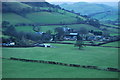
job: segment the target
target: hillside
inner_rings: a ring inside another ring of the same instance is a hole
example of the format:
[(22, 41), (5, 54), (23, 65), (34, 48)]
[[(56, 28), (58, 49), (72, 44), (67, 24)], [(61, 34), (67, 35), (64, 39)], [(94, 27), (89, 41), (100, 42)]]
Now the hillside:
[[(79, 13), (83, 15), (87, 15), (100, 20), (112, 20), (113, 21), (117, 19), (117, 9), (114, 8), (110, 6), (104, 4), (100, 4), (99, 2), (99, 4), (95, 3), (79, 2), (77, 3), (69, 4), (65, 3), (60, 5), (61, 7), (66, 9), (69, 10), (74, 10), (74, 11)], [(92, 15), (94, 16), (91, 16)]]
[[(3, 3), (3, 21), (8, 21), (13, 24), (20, 23), (33, 23), (48, 24), (53, 24), (68, 23), (75, 23), (77, 21), (76, 17), (77, 15), (63, 10), (58, 7), (56, 7), (47, 3), (47, 5), (43, 4), (40, 6), (35, 7), (33, 4), (37, 4), (37, 3), (25, 3), (13, 2), (9, 2), (7, 3)], [(79, 18), (84, 19), (86, 19), (80, 16), (79, 17)], [(38, 5), (39, 4), (41, 3), (38, 3)], [(69, 18), (69, 22), (68, 20)]]
[[(2, 21), (6, 21), (11, 22), (9, 23), (13, 25), (20, 24), (26, 24), (26, 26), (19, 25), (21, 26), (16, 27), (17, 31), (31, 32), (35, 32), (32, 30), (32, 26), (28, 25), (31, 24), (39, 24), (40, 27), (40, 25), (44, 25), (46, 26), (41, 26), (42, 29), (40, 29), (44, 32), (48, 30), (50, 30), (55, 31), (53, 30), (57, 27), (64, 27), (66, 25), (71, 28), (76, 29), (80, 27), (85, 27), (86, 29), (93, 30), (101, 30), (97, 28), (93, 25), (92, 25), (85, 23), (80, 23), (85, 21), (88, 19), (84, 17), (81, 16), (83, 15), (76, 14), (73, 12), (63, 9), (59, 6), (57, 5), (53, 5), (49, 3), (46, 2), (41, 4), (41, 2), (37, 3), (33, 2), (29, 3), (25, 2), (24, 3), (16, 2), (6, 2), (1, 5), (3, 5), (2, 12), (3, 10)], [(111, 34), (115, 34), (119, 31), (117, 29), (109, 28), (108, 29)], [(79, 5), (77, 4), (82, 5), (88, 5), (88, 3), (75, 3), (70, 5)], [(103, 8), (98, 7), (98, 11), (100, 8), (101, 10), (101, 12)], [(93, 12), (88, 10), (87, 13), (91, 13)], [(111, 16), (111, 19), (116, 18), (113, 16)], [(98, 16), (96, 17), (102, 17), (100, 16), (96, 15)], [(91, 6), (92, 4), (94, 8), (94, 6), (92, 3)], [(96, 12), (97, 10), (97, 9), (95, 10)], [(103, 28), (105, 27), (103, 26), (102, 26)], [(80, 11), (82, 11), (81, 9)], [(94, 25), (94, 22), (93, 23)]]

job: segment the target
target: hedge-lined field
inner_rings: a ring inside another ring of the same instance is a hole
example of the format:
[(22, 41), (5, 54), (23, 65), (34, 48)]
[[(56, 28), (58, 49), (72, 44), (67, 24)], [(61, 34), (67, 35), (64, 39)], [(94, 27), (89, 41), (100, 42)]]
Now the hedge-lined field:
[(71, 63), (85, 65), (89, 65), (102, 66), (117, 67), (118, 65), (118, 50), (117, 48), (113, 48), (91, 47), (86, 47), (82, 49), (84, 50), (78, 50), (78, 48), (73, 45), (57, 44), (52, 44), (52, 45), (57, 48), (46, 48), (42, 47), (26, 48), (3, 48), (3, 57), (9, 57), (7, 58), (11, 57), (22, 58), (37, 60), (35, 59), (40, 60), (38, 59), (43, 60), (48, 61), (48, 60), (61, 62), (66, 63)]
[[(40, 27), (41, 31), (42, 32), (46, 32), (48, 30), (52, 30), (50, 31), (54, 32), (54, 29), (57, 27), (63, 27), (67, 26), (67, 27), (75, 29), (79, 29), (80, 27), (84, 27), (88, 30), (99, 30), (99, 29), (94, 27), (90, 25), (84, 24), (75, 24), (71, 25), (63, 25), (65, 26), (61, 25), (56, 25), (50, 26), (52, 25), (46, 26), (37, 26)], [(15, 27), (17, 31), (31, 32), (35, 32), (33, 31), (33, 27), (31, 26), (17, 26), (19, 27)]]
[(117, 42), (113, 42), (102, 45), (103, 46), (111, 46), (116, 47), (120, 47), (120, 41), (115, 41)]
[(116, 72), (103, 71), (91, 69), (80, 68), (72, 67), (62, 66), (49, 64), (37, 63), (33, 63), (29, 62), (31, 63), (17, 61), (7, 60), (3, 60), (3, 78), (116, 78), (118, 77), (118, 73)]
[[(36, 60), (54, 61), (58, 62), (75, 64), (86, 65), (96, 66), (105, 67), (109, 67), (118, 68), (118, 49), (116, 48), (111, 48), (93, 47), (86, 47), (82, 49), (84, 50), (78, 50), (78, 48), (74, 47), (74, 45), (56, 44), (50, 44), (52, 45), (56, 47), (57, 48), (44, 48), (40, 47), (28, 48), (3, 48), (3, 57), (9, 58), (12, 57), (29, 59)], [(90, 69), (74, 68), (61, 66), (45, 64), (33, 63), (28, 63), (16, 61), (11, 61), (3, 60), (3, 65), (4, 67), (3, 72), (3, 76), (6, 77), (43, 77), (112, 77), (117, 77), (117, 73), (115, 72), (99, 71)], [(94, 76), (90, 76), (93, 75), (94, 73)], [(46, 71), (46, 75), (45, 73)], [(8, 66), (5, 66), (6, 65)]]

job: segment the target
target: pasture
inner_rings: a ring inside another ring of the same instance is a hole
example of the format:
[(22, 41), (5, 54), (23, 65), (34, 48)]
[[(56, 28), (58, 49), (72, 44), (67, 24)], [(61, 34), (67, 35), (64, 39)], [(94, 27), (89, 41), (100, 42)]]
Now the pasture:
[[(29, 59), (36, 60), (54, 61), (66, 63), (71, 63), (83, 65), (90, 65), (102, 67), (111, 67), (118, 68), (118, 49), (116, 48), (112, 48), (94, 47), (85, 47), (81, 50), (77, 50), (79, 49), (73, 45), (57, 44), (50, 44), (52, 45), (56, 47), (57, 48), (45, 48), (41, 47), (25, 48), (3, 48), (3, 57), (8, 58), (12, 57)], [(16, 77), (17, 78), (28, 78), (26, 77), (33, 78), (31, 77), (36, 78), (87, 78), (85, 77), (94, 78), (117, 78), (118, 76), (118, 74), (116, 72), (102, 71), (90, 69), (78, 68), (69, 67), (56, 65), (47, 64), (39, 63), (31, 63), (16, 61), (3, 60), (3, 77), (8, 78)]]
[(102, 45), (103, 46), (111, 46), (116, 47), (120, 47), (119, 42), (120, 44), (120, 41), (115, 41), (117, 42), (113, 42)]
[(2, 20), (4, 21), (8, 21), (12, 24), (22, 23), (26, 22), (24, 23), (29, 23), (33, 22), (25, 18), (20, 16), (20, 15), (13, 13), (4, 13), (6, 14), (2, 14)]
[[(42, 26), (37, 26), (40, 27), (41, 31), (41, 32), (45, 32), (49, 30), (52, 30), (50, 31), (54, 32), (54, 29), (58, 27), (63, 27), (67, 26), (67, 27), (75, 29), (79, 29), (80, 27), (84, 27), (88, 30), (99, 30), (99, 29), (89, 25), (85, 24), (75, 24), (71, 25), (56, 25)], [(33, 27), (31, 26), (17, 26), (19, 27), (15, 27), (17, 31), (31, 32), (35, 32), (33, 31)]]
[[(47, 32), (45, 31), (52, 30), (50, 31), (54, 32), (54, 29), (58, 27), (66, 27), (66, 26), (70, 28), (78, 30), (79, 29), (81, 28), (79, 27), (83, 27), (87, 29), (88, 31), (93, 30), (97, 31), (101, 31), (101, 30), (93, 26), (85, 24), (75, 24), (71, 25), (55, 25), (41, 26), (37, 26), (40, 27), (40, 31), (43, 32)], [(15, 27), (17, 31), (30, 32), (34, 32), (33, 29), (33, 27), (31, 26), (19, 26)], [(120, 35), (118, 32), (120, 31), (117, 29), (112, 28), (108, 28), (108, 34), (109, 32), (111, 36)], [(102, 25), (101, 27), (103, 27)]]
[[(102, 46), (89, 46), (84, 47), (80, 50), (72, 44), (67, 44), (49, 43), (47, 44), (51, 44), (54, 48), (34, 47), (11, 47), (5, 46), (7, 47), (1, 47), (2, 51), (2, 55), (0, 55), (0, 60), (3, 56), (3, 58), (11, 58), (11, 57), (24, 59), (37, 60), (51, 61), (69, 64), (74, 64), (90, 66), (97, 66), (102, 69), (108, 68), (118, 68), (118, 57), (119, 53), (118, 52), (118, 48), (114, 48), (104, 47), (103, 46), (118, 46), (116, 41), (112, 43), (109, 43)], [(77, 22), (81, 23), (89, 18), (82, 17), (81, 15), (78, 15), (72, 12), (67, 11), (63, 9), (58, 9), (54, 7), (53, 8), (54, 11), (48, 10), (51, 8), (49, 7), (44, 7), (48, 5), (43, 5), (43, 7), (39, 7), (35, 7), (25, 4), (18, 2), (14, 3), (10, 2), (12, 3), (7, 3), (3, 5), (6, 10), (5, 11), (0, 18), (3, 18), (0, 21), (6, 21), (10, 22), (10, 25), (13, 25), (19, 33), (19, 31), (27, 32), (34, 33), (36, 32), (34, 31), (33, 30), (33, 26), (15, 26), (14, 25), (22, 23), (35, 25), (38, 24), (45, 25), (47, 26), (38, 26), (36, 27), (40, 27), (40, 32), (45, 32), (49, 30), (51, 30), (53, 35), (55, 27), (66, 27), (72, 28), (77, 30), (81, 27), (85, 27), (86, 29), (90, 31), (90, 30), (103, 31), (100, 29), (90, 25), (90, 23), (94, 24), (94, 22), (87, 23), (83, 24), (76, 24)], [(65, 66), (50, 64), (39, 63), (29, 62), (24, 62), (12, 60), (2, 59), (2, 77), (5, 78), (118, 78), (118, 72), (112, 72), (103, 70), (87, 69), (79, 67), (73, 67)], [(25, 34), (20, 33), (22, 39), (20, 40), (17, 36), (15, 41), (11, 39), (7, 41), (6, 39), (6, 43), (8, 43), (12, 41), (14, 42), (18, 42), (17, 44), (21, 46), (26, 44), (31, 41), (28, 41)], [(118, 27), (116, 26), (110, 25), (111, 27), (109, 27), (101, 26), (101, 28), (107, 28), (107, 32), (109, 32), (111, 36), (112, 35), (119, 35), (118, 33), (118, 29), (112, 28), (113, 27)], [(1, 37), (6, 38), (15, 37), (12, 35), (8, 36), (4, 34), (0, 36)], [(28, 40), (33, 40), (33, 36), (37, 37), (39, 36), (34, 35), (30, 35), (31, 38)], [(60, 41), (62, 42), (66, 42), (75, 43), (75, 41)], [(2, 29), (1, 27), (0, 31), (4, 31), (6, 28)], [(11, 33), (13, 31), (12, 30), (8, 28)], [(87, 41), (85, 41), (86, 44), (90, 43)], [(99, 15), (98, 19), (99, 18), (103, 15)], [(36, 11), (37, 8), (41, 9), (39, 10)], [(40, 41), (34, 40), (38, 43)], [(113, 19), (112, 15), (110, 18)], [(96, 41), (95, 43), (100, 43)], [(88, 11), (90, 10), (86, 11), (89, 12), (92, 10)], [(42, 39), (45, 36), (43, 35)], [(40, 39), (42, 42), (44, 39), (43, 40)], [(62, 24), (66, 24), (67, 25), (64, 25)], [(26, 36), (29, 37), (29, 35)], [(60, 24), (61, 24), (61, 25), (57, 25)]]
[(76, 18), (74, 17), (68, 16), (70, 15), (64, 15), (57, 13), (43, 12), (37, 12), (35, 13), (29, 13), (27, 16), (28, 19), (32, 21), (37, 23), (48, 24), (60, 24), (61, 22), (64, 23), (75, 23), (76, 22)]
[[(2, 16), (2, 20), (4, 21), (8, 21), (12, 24), (23, 23), (34, 23), (49, 24), (64, 24), (62, 23), (66, 24), (71, 23), (76, 23), (77, 21), (76, 16), (78, 15), (69, 12), (65, 12), (67, 13), (63, 15), (63, 13), (62, 15), (60, 11), (60, 13), (54, 12), (35, 12), (29, 13), (24, 16), (19, 15), (19, 14), (12, 13), (8, 12), (10, 13), (4, 13)], [(80, 16), (78, 17), (84, 20), (86, 19)]]

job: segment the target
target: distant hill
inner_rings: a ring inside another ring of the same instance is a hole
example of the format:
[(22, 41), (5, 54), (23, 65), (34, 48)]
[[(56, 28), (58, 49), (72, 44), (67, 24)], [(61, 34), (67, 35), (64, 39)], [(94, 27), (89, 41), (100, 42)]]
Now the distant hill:
[(65, 4), (60, 4), (61, 7), (66, 9), (69, 10), (75, 10), (73, 11), (78, 12), (83, 15), (88, 15), (97, 14), (91, 17), (96, 18), (100, 20), (116, 20), (117, 18), (117, 13), (118, 15), (117, 11), (118, 10), (110, 6), (104, 4), (100, 4), (99, 2), (99, 4), (95, 3), (79, 2), (71, 4), (63, 3)]
[(100, 2), (96, 4), (104, 4), (112, 7), (118, 9), (118, 2)]

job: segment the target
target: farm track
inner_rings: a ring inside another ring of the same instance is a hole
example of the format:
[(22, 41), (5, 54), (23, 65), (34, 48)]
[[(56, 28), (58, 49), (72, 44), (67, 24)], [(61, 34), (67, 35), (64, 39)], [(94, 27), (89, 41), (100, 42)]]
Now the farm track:
[(116, 68), (107, 67), (105, 68), (97, 66), (84, 65), (72, 64), (64, 63), (52, 61), (36, 60), (25, 59), (17, 58), (12, 58), (14, 57), (6, 58), (0, 57), (0, 58), (8, 60), (12, 60), (17, 61), (27, 62), (40, 63), (51, 64), (64, 66), (73, 67), (79, 67), (89, 69), (93, 69), (107, 71), (116, 72), (120, 72), (120, 70)]

